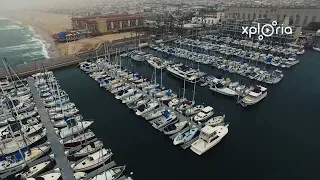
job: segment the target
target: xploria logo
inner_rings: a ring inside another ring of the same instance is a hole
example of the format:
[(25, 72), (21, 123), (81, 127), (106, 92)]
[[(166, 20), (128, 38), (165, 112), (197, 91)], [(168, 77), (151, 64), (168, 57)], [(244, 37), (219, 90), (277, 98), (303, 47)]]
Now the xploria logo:
[(282, 23), (281, 26), (276, 26), (278, 25), (277, 21), (273, 21), (272, 24), (265, 24), (261, 26), (260, 22), (259, 24), (258, 22), (257, 27), (242, 27), (242, 34), (247, 34), (251, 39), (252, 35), (258, 34), (259, 35), (258, 38), (259, 40), (263, 40), (264, 37), (269, 37), (275, 34), (277, 35), (281, 34), (285, 34), (290, 35), (293, 33), (292, 30), (292, 28), (288, 26), (286, 27), (282, 26), (284, 25)]

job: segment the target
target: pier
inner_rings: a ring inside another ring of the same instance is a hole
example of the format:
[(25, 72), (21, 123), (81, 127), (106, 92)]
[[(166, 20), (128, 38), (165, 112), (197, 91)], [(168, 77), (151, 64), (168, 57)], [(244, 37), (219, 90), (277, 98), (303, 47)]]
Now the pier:
[(38, 112), (40, 116), (42, 122), (47, 131), (47, 138), (50, 143), (51, 148), (53, 152), (55, 155), (55, 160), (57, 164), (57, 167), (61, 168), (61, 173), (62, 179), (71, 180), (75, 180), (75, 179), (73, 175), (74, 173), (65, 154), (63, 146), (62, 146), (51, 122), (48, 114), (43, 104), (39, 94), (38, 93), (34, 84), (34, 79), (28, 78), (27, 81), (32, 93), (35, 102), (38, 109)]

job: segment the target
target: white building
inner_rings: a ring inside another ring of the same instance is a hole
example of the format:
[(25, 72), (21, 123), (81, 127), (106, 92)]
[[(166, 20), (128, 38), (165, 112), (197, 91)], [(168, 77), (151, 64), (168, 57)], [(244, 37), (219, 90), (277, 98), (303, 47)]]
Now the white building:
[(220, 20), (224, 18), (224, 14), (223, 12), (219, 12), (213, 15), (207, 15), (195, 17), (192, 17), (191, 23), (198, 24), (202, 24), (210, 26), (210, 25), (214, 25), (218, 23), (219, 23)]

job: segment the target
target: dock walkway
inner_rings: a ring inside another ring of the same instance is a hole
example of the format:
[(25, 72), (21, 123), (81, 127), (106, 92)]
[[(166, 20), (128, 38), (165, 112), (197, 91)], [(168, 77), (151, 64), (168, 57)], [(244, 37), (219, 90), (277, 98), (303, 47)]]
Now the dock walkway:
[(57, 164), (57, 167), (61, 168), (62, 179), (69, 180), (75, 180), (73, 171), (64, 152), (64, 150), (59, 140), (57, 135), (51, 122), (48, 114), (43, 104), (39, 94), (36, 89), (35, 85), (34, 84), (34, 79), (28, 77), (27, 81), (31, 90), (35, 102), (38, 109), (38, 112), (40, 116), (42, 122), (47, 131), (47, 138), (50, 143), (51, 148), (53, 152), (55, 155), (55, 160)]

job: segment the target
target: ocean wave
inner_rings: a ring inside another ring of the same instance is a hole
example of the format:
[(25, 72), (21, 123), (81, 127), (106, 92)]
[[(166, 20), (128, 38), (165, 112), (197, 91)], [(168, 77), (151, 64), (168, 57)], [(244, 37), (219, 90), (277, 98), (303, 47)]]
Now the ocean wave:
[(23, 29), (23, 27), (16, 25), (10, 25), (6, 26), (2, 27), (1, 26), (0, 31), (13, 30)]
[(0, 17), (0, 20), (8, 20), (8, 18), (2, 17)]

